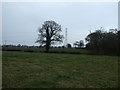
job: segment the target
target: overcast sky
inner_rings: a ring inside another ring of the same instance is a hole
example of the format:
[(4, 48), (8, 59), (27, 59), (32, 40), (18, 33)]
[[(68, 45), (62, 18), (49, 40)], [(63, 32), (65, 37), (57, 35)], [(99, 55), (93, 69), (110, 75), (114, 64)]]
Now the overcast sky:
[(6, 40), (6, 44), (11, 44), (18, 45), (16, 44), (27, 45), (39, 45), (35, 43), (35, 42), (38, 36), (38, 27), (39, 29), (42, 25), (44, 21), (49, 20), (53, 20), (55, 21), (62, 26), (62, 34), (65, 34), (65, 28), (69, 29), (68, 30), (68, 43), (72, 43), (71, 44), (78, 40), (84, 40), (87, 35), (88, 35), (90, 30), (93, 31), (100, 28), (100, 27), (104, 27), (104, 29), (108, 31), (109, 29), (113, 28), (117, 28), (118, 24), (118, 3), (116, 2), (70, 2), (66, 3), (62, 2), (35, 2), (37, 3), (29, 2), (7, 2), (2, 4), (2, 34), (3, 44), (4, 44)]

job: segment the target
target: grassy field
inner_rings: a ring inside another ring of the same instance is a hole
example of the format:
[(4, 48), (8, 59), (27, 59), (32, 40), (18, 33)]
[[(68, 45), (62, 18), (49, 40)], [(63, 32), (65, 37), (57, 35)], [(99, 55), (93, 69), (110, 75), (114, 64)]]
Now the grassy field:
[(87, 55), (82, 55), (62, 54), (56, 54), (38, 53), (18, 52), (12, 52), (8, 51), (10, 52), (3, 52), (2, 59), (2, 68), (3, 72), (2, 75), (3, 75), (2, 79), (2, 84), (3, 88), (117, 88), (118, 86), (118, 57), (116, 56), (107, 56)]

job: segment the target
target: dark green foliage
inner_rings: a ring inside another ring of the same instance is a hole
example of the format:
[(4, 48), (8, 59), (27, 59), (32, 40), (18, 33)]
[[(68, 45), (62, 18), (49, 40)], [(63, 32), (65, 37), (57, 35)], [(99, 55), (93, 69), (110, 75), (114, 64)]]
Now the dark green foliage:
[(78, 48), (83, 48), (84, 47), (84, 43), (83, 40), (79, 40), (81, 41), (75, 41), (77, 42), (73, 43), (73, 47)]
[(85, 45), (84, 44), (83, 40), (80, 40), (79, 45), (80, 49), (81, 48)]
[(118, 39), (119, 36), (117, 31), (117, 33), (113, 32), (103, 32), (102, 30), (98, 30), (94, 32), (89, 34), (86, 38), (86, 42), (87, 40), (88, 42), (86, 46), (86, 48), (94, 51), (97, 53), (111, 54), (118, 55), (118, 46), (119, 48), (118, 43), (119, 42)]
[(120, 57), (120, 31), (118, 31), (118, 54)]
[(67, 44), (67, 48), (71, 48), (72, 47), (71, 44)]

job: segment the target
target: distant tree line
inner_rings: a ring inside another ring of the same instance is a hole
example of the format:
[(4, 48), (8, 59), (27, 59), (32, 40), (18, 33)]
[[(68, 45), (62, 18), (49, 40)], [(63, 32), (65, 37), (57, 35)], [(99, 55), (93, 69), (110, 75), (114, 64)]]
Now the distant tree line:
[(107, 32), (102, 30), (102, 28), (100, 28), (100, 29), (95, 31), (95, 32), (90, 33), (85, 39), (87, 41), (86, 48), (87, 49), (91, 50), (97, 53), (109, 54), (113, 54), (118, 55), (120, 50), (119, 51), (120, 41), (120, 31), (117, 31), (117, 29), (115, 29), (112, 31)]
[(78, 48), (84, 48), (84, 41), (82, 40), (78, 41), (77, 40), (74, 44), (73, 42), (73, 47)]
[(31, 46), (25, 45), (17, 44), (19, 45), (2, 45), (2, 47), (17, 47), (21, 48), (19, 47), (23, 48), (21, 47), (26, 48), (39, 48), (41, 46), (33, 46), (35, 45)]

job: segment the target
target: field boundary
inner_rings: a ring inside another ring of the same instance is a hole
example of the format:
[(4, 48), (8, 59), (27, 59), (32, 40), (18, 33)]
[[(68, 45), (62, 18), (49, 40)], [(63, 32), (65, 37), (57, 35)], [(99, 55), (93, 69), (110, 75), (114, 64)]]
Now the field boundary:
[(8, 51), (12, 52), (10, 51), (15, 52), (23, 52), (36, 53), (43, 53), (56, 54), (68, 54), (81, 55), (101, 55), (106, 56), (104, 55), (111, 56), (119, 56), (117, 55), (113, 55), (111, 54), (112, 55), (108, 54), (94, 53), (90, 52), (92, 53), (86, 53), (74, 52), (60, 51), (51, 51), (47, 52), (45, 51), (41, 51), (27, 50), (1, 50), (3, 51), (7, 51), (10, 52)]

